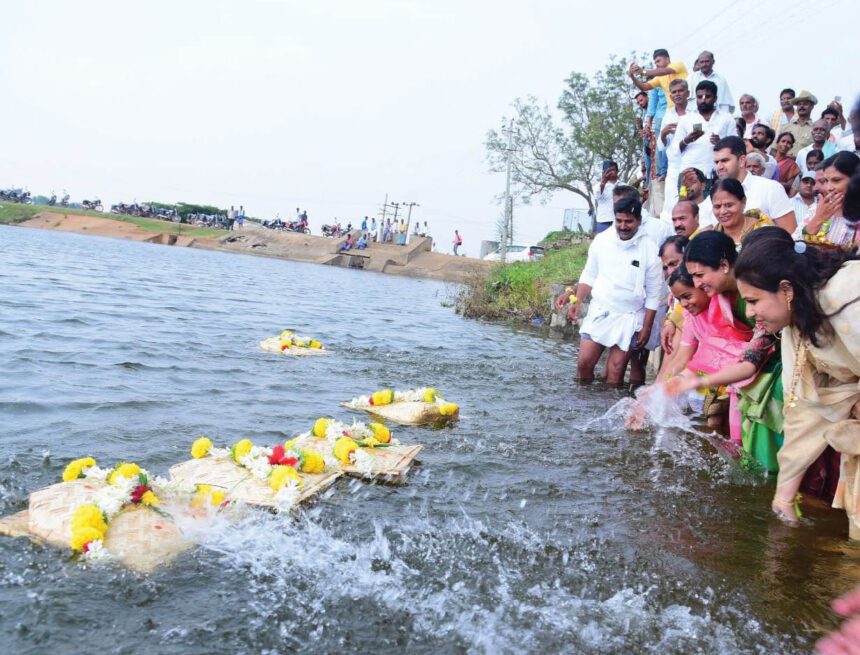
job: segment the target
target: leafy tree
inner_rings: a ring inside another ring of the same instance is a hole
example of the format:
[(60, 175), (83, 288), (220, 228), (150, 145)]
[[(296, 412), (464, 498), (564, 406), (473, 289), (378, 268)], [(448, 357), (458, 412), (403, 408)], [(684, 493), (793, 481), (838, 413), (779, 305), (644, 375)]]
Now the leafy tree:
[(175, 207), (178, 213), (183, 219), (187, 218), (190, 214), (221, 215), (226, 216), (227, 210), (213, 206), (180, 202), (175, 205)]
[[(568, 77), (557, 107), (561, 114), (561, 125), (557, 125), (547, 104), (542, 104), (535, 98), (517, 99), (512, 103), (513, 115), (502, 119), (502, 125), (507, 127), (513, 118), (514, 131), (511, 155), (513, 192), (525, 204), (535, 198), (546, 203), (555, 191), (569, 191), (583, 198), (592, 211), (595, 206), (595, 195), (605, 159), (615, 160), (619, 166), (619, 178), (626, 179), (639, 166), (642, 144), (632, 98), (634, 90), (627, 76), (629, 60), (612, 56), (606, 67), (591, 78), (582, 73), (574, 72)], [(485, 144), (491, 171), (505, 173), (508, 153), (508, 130), (504, 127), (499, 130), (489, 130)]]

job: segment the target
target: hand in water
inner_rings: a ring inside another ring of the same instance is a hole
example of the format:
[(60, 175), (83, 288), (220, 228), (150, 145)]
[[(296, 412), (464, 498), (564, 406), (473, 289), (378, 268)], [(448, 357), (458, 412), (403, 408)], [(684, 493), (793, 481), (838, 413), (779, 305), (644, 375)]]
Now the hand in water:
[(637, 401), (631, 407), (631, 409), (625, 421), (625, 429), (632, 432), (639, 432), (644, 431), (646, 419), (646, 412), (641, 403)]
[(860, 655), (860, 586), (836, 600), (832, 604), (834, 610), (840, 615), (848, 619), (844, 622), (839, 630), (818, 641), (816, 645), (817, 652), (823, 655)]
[(630, 411), (625, 421), (625, 429), (634, 432), (640, 432), (645, 429), (648, 413), (645, 406), (645, 402), (652, 393), (658, 388), (655, 384), (638, 390), (637, 395), (637, 399), (631, 406)]
[(666, 381), (663, 385), (664, 390), (667, 396), (672, 397), (676, 397), (686, 392), (695, 388), (697, 381), (683, 376), (675, 376)]

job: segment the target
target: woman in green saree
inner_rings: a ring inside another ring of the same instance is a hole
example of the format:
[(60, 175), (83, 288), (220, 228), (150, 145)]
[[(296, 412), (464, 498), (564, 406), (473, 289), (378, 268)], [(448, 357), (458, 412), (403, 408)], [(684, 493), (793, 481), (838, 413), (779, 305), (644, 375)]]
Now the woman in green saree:
[(716, 231), (706, 231), (692, 239), (685, 252), (684, 265), (697, 286), (715, 301), (730, 309), (732, 316), (723, 315), (721, 320), (732, 322), (734, 328), (749, 331), (750, 339), (739, 361), (715, 373), (666, 384), (670, 393), (679, 393), (694, 389), (708, 389), (710, 393), (717, 393), (720, 388), (735, 384), (741, 423), (740, 430), (733, 430), (735, 435), (740, 434), (740, 443), (745, 451), (770, 473), (778, 473), (777, 453), (783, 442), (782, 428), (783, 402), (780, 353), (775, 346), (776, 338), (746, 316), (746, 305), (738, 293), (733, 268), (737, 253), (734, 241), (726, 235)]

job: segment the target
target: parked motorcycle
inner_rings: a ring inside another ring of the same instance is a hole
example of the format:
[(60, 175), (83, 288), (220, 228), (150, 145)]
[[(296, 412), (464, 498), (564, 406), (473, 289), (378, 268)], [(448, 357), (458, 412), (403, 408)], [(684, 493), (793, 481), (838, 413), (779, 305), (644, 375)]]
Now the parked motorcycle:
[(69, 206), (70, 196), (68, 193), (64, 193), (64, 194), (59, 204), (63, 207), (67, 207)]
[(342, 228), (338, 225), (327, 225), (325, 224), (321, 227), (323, 236), (327, 237), (331, 237), (338, 238), (342, 235)]
[(86, 199), (82, 201), (82, 209), (87, 210), (101, 212), (103, 211), (103, 205), (99, 199), (95, 199), (91, 201)]
[(311, 234), (310, 230), (306, 222), (302, 221), (292, 221), (287, 223), (285, 227), (286, 230), (305, 234)]
[(57, 197), (55, 193), (52, 193), (52, 194), (48, 201), (48, 206), (55, 206), (57, 203)]
[(0, 191), (0, 201), (4, 201), (25, 204), (30, 204), (32, 201), (30, 192), (26, 190), (13, 188)]

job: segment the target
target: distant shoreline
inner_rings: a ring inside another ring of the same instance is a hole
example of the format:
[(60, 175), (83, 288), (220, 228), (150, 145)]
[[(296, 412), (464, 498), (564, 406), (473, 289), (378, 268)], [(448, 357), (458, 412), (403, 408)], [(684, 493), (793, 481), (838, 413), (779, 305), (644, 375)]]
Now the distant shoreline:
[(491, 268), (491, 263), (475, 259), (432, 252), (430, 238), (416, 238), (406, 246), (372, 243), (366, 250), (339, 253), (343, 240), (303, 234), (270, 230), (246, 221), (244, 228), (230, 232), (155, 220), (142, 221), (73, 210), (59, 210), (53, 207), (40, 211), (36, 207), (4, 205), (4, 223), (26, 228), (54, 230), (94, 236), (132, 240), (159, 244), (279, 258), (294, 261), (332, 265), (411, 277), (461, 283)]

